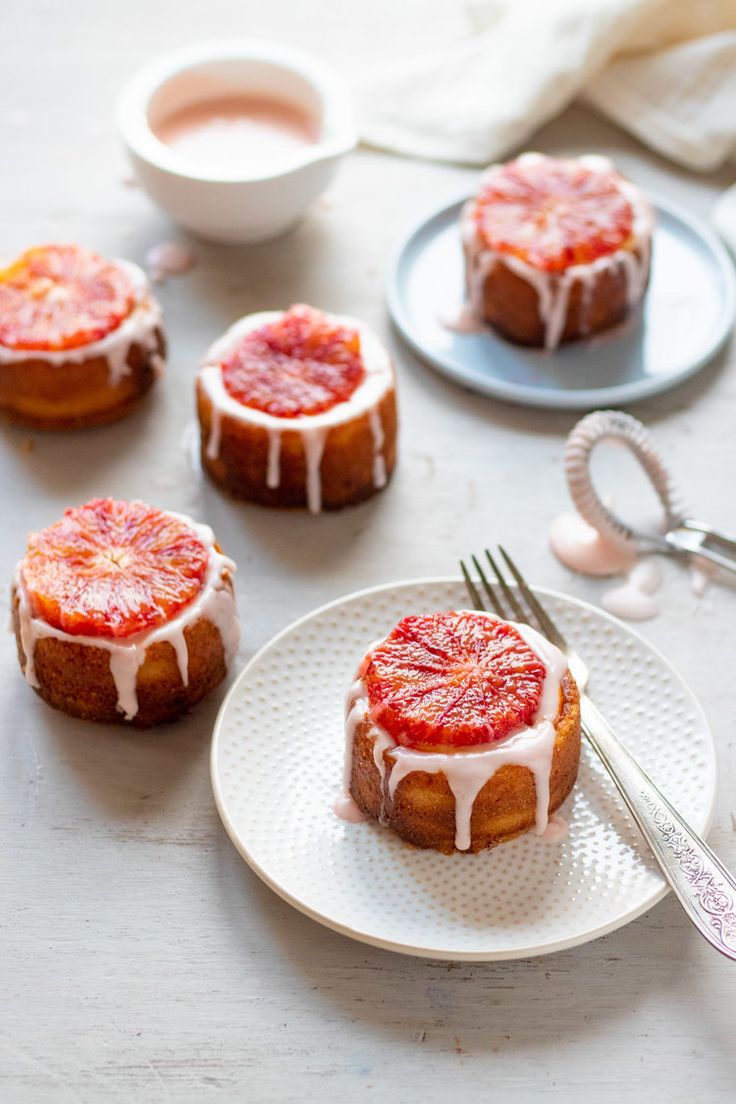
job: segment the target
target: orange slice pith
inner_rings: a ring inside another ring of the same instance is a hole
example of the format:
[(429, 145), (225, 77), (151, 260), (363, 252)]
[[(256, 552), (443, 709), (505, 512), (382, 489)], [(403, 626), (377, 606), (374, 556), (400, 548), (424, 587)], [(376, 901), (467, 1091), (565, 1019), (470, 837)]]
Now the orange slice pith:
[(475, 218), (481, 236), (486, 246), (499, 252), (514, 255), (533, 266), (548, 272), (562, 271), (573, 265), (590, 263), (619, 249), (632, 235), (633, 212), (630, 202), (621, 189), (621, 177), (612, 169), (593, 169), (573, 159), (541, 158), (529, 161), (523, 160), (513, 161), (490, 172), (476, 201)]
[(322, 312), (304, 305), (295, 305), (275, 321), (248, 333), (222, 365), (223, 383), (229, 394), (241, 404), (281, 418), (319, 414), (350, 398), (365, 376), (358, 331), (338, 323)]
[(99, 498), (77, 508), (68, 509), (61, 520), (29, 537), (27, 553), (21, 565), (21, 573), (32, 615), (72, 635), (84, 635), (123, 638), (169, 621), (200, 592), (210, 556), (207, 547), (184, 521), (142, 503)]
[(399, 744), (412, 747), (465, 747), (499, 741), (522, 725), (532, 724), (540, 702), (546, 671), (545, 666), (512, 625), (483, 615), (462, 611), (405, 617), (366, 659), (361, 675), (366, 687), (372, 719), (388, 731)]
[(0, 274), (0, 344), (16, 350), (66, 351), (80, 347), (101, 339), (118, 327), (133, 309), (135, 298), (133, 285), (124, 270), (94, 253), (75, 245), (48, 245), (29, 249)]

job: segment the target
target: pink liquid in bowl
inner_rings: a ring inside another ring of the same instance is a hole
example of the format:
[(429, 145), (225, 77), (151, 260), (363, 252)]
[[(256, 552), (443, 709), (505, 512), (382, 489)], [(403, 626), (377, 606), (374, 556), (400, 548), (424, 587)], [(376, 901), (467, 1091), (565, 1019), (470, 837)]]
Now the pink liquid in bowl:
[(158, 139), (191, 164), (225, 174), (261, 172), (303, 152), (305, 147), (313, 144), (319, 139), (319, 129), (315, 120), (297, 106), (286, 101), (262, 95), (242, 93), (202, 99), (177, 109), (165, 116), (152, 127)]

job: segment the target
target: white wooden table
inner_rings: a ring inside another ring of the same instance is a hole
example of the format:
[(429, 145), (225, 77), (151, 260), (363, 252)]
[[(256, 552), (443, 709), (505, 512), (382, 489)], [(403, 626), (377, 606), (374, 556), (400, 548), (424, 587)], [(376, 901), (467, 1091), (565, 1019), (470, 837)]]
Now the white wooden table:
[[(736, 1098), (735, 969), (704, 946), (670, 897), (629, 927), (584, 947), (542, 959), (492, 965), (447, 965), (378, 952), (324, 930), (275, 897), (243, 864), (219, 824), (208, 782), (208, 744), (220, 694), (182, 723), (145, 734), (81, 724), (50, 710), (24, 685), (9, 635), (0, 649), (3, 737), (0, 807), (0, 902), (3, 948), (0, 970), (0, 1099), (7, 1102), (312, 1101), (370, 1100), (427, 1102), (554, 1099), (607, 1104), (622, 1100), (731, 1102)], [(51, 522), (65, 506), (98, 495), (139, 496), (207, 520), (240, 565), (237, 587), (245, 631), (239, 665), (285, 624), (316, 605), (364, 585), (452, 571), (458, 555), (500, 536), (518, 553), (535, 581), (595, 600), (602, 586), (571, 575), (552, 559), (545, 544), (548, 521), (568, 503), (559, 459), (574, 416), (522, 410), (468, 394), (435, 376), (404, 349), (389, 329), (381, 292), (387, 252), (416, 210), (457, 192), (473, 173), (361, 151), (350, 159), (330, 194), (290, 238), (245, 252), (197, 245), (199, 264), (189, 276), (161, 288), (171, 343), (169, 375), (137, 415), (109, 429), (59, 437), (1, 429), (3, 514), (0, 578), (8, 581), (28, 530)], [(329, 22), (296, 0), (241, 4), (126, 1), (125, 6), (12, 2), (4, 8), (0, 78), (0, 252), (9, 255), (34, 241), (77, 239), (104, 252), (140, 260), (151, 244), (178, 235), (138, 190), (123, 185), (125, 167), (110, 123), (115, 92), (132, 67), (159, 50), (203, 36), (261, 33), (320, 48), (346, 69), (345, 38), (398, 52), (408, 40), (386, 38), (387, 2), (376, 3), (358, 27), (350, 4), (336, 6)], [(192, 373), (208, 342), (239, 314), (301, 300), (363, 317), (382, 333), (397, 355), (403, 419), (399, 468), (389, 491), (362, 507), (320, 519), (235, 505), (191, 473)], [(736, 867), (734, 738), (736, 602), (728, 586), (715, 587), (698, 603), (683, 572), (666, 564), (665, 612), (643, 630), (685, 674), (706, 707), (718, 744), (721, 772), (712, 842)], [(651, 425), (701, 515), (735, 530), (736, 365), (728, 352), (693, 382), (634, 411)], [(551, 151), (607, 150), (639, 181), (705, 215), (728, 175), (702, 180), (677, 171), (584, 111), (573, 108), (535, 137), (534, 146)], [(411, 0), (418, 45), (426, 33), (425, 5)], [(451, 22), (447, 5), (434, 4), (436, 19)]]

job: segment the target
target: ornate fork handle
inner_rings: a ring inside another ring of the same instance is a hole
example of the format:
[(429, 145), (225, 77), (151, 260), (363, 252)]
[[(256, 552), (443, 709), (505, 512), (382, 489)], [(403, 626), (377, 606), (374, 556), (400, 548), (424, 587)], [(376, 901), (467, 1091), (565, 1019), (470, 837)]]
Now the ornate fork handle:
[(725, 956), (736, 961), (736, 881), (702, 839), (691, 829), (627, 751), (587, 694), (581, 694), (581, 709), (583, 730), (616, 784), (641, 831), (650, 845), (662, 871), (692, 921), (706, 939)]

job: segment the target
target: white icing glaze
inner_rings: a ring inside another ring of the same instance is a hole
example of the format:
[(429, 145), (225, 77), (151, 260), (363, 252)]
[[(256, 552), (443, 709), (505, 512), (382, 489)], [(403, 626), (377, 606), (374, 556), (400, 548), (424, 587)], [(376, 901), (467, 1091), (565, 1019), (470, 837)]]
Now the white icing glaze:
[(325, 426), (312, 432), (303, 434), (302, 438), (305, 457), (306, 473), (307, 504), (310, 512), (315, 514), (321, 511), (321, 480), (320, 475), (321, 463), (328, 431)]
[(37, 640), (51, 636), (69, 643), (104, 649), (109, 653), (110, 669), (118, 696), (117, 707), (127, 720), (133, 719), (138, 711), (136, 684), (138, 670), (145, 660), (147, 648), (156, 643), (168, 642), (174, 649), (183, 684), (188, 685), (188, 652), (184, 631), (201, 619), (207, 620), (217, 628), (221, 638), (227, 666), (233, 661), (239, 642), (239, 624), (234, 596), (224, 577), (236, 571), (235, 564), (215, 548), (215, 537), (210, 527), (193, 521), (188, 516), (169, 511), (174, 516), (193, 529), (209, 551), (208, 565), (202, 587), (197, 596), (172, 619), (158, 626), (124, 638), (73, 635), (53, 626), (31, 614), (19, 563), (15, 581), (19, 602), (18, 612), (22, 647), (26, 658), (25, 678), (32, 687), (39, 687), (34, 664), (35, 649)]
[[(110, 386), (115, 388), (131, 370), (127, 360), (133, 345), (139, 345), (147, 353), (155, 353), (158, 348), (157, 332), (162, 326), (161, 308), (151, 294), (149, 282), (143, 271), (132, 262), (118, 259), (114, 263), (124, 270), (133, 287), (135, 303), (131, 312), (116, 328), (99, 340), (68, 350), (16, 350), (0, 344), (0, 365), (33, 359), (56, 365), (68, 363), (79, 363), (101, 356), (107, 360)], [(157, 372), (165, 363), (158, 353)]]
[(220, 452), (223, 415), (264, 428), (269, 436), (266, 484), (269, 488), (279, 487), (280, 469), (281, 433), (297, 431), (301, 437), (305, 458), (308, 508), (315, 513), (321, 509), (321, 490), (320, 467), (328, 432), (332, 428), (364, 415), (368, 416), (374, 444), (373, 480), (378, 490), (385, 485), (387, 478), (385, 460), (383, 455), (384, 435), (378, 405), (393, 385), (393, 369), (387, 352), (373, 332), (358, 320), (345, 316), (329, 316), (334, 322), (359, 330), (360, 348), (366, 376), (348, 399), (319, 414), (289, 418), (280, 418), (238, 403), (227, 391), (224, 385), (220, 366), (247, 333), (279, 319), (283, 311), (266, 311), (247, 316), (237, 321), (208, 351), (198, 377), (200, 384), (211, 403), (211, 426), (205, 449), (208, 459), (216, 459)]
[(522, 726), (503, 740), (448, 752), (430, 752), (398, 745), (390, 734), (371, 719), (366, 689), (361, 680), (355, 680), (348, 693), (348, 712), (345, 730), (344, 796), (349, 794), (352, 771), (352, 749), (357, 726), (366, 720), (371, 721), (368, 737), (373, 740), (373, 758), (379, 772), (384, 804), (379, 819), (383, 821), (386, 800), (393, 800), (400, 781), (412, 772), (443, 773), (455, 799), (456, 845), (457, 850), (467, 850), (471, 843), (471, 819), (474, 802), (483, 787), (501, 766), (511, 764), (527, 767), (534, 777), (536, 796), (535, 832), (541, 836), (548, 827), (549, 783), (555, 739), (554, 723), (559, 713), (561, 680), (569, 664), (563, 653), (528, 625), (511, 622), (544, 665), (546, 673), (539, 705), (532, 726)]
[(386, 485), (387, 477), (385, 461), (382, 450), (385, 439), (379, 407), (372, 407), (368, 413), (369, 422), (374, 444), (373, 475), (374, 486), (379, 490)]
[(577, 512), (565, 512), (554, 518), (550, 526), (549, 541), (551, 549), (560, 562), (573, 571), (594, 576), (616, 575), (631, 569), (635, 562), (636, 554), (632, 543), (605, 536), (586, 522)]
[(607, 592), (602, 596), (601, 603), (606, 610), (616, 616), (627, 620), (640, 621), (654, 618), (659, 612), (659, 606), (652, 596), (658, 590), (661, 583), (661, 569), (653, 559), (638, 562), (629, 573), (624, 584)]
[(281, 440), (281, 433), (276, 430), (268, 429), (268, 452), (267, 465), (266, 484), (268, 488), (273, 489), (277, 488), (280, 483), (280, 462)]
[[(630, 307), (641, 299), (648, 278), (653, 222), (653, 210), (639, 188), (620, 177), (619, 187), (630, 203), (633, 214), (632, 234), (625, 246), (590, 263), (571, 266), (559, 273), (546, 272), (513, 255), (491, 249), (482, 241), (474, 216), (475, 198), (464, 205), (461, 217), (461, 235), (466, 258), (469, 305), (477, 317), (482, 317), (485, 282), (495, 266), (500, 263), (532, 286), (537, 296), (539, 314), (543, 325), (545, 349), (555, 349), (559, 343), (564, 330), (570, 293), (576, 282), (581, 287), (581, 329), (586, 333), (589, 327), (587, 319), (595, 282), (604, 271), (621, 268), (625, 277), (627, 302)], [(594, 170), (609, 170), (613, 167), (607, 158), (591, 155), (578, 158), (581, 163)], [(504, 166), (490, 165), (481, 178), (481, 186), (492, 179)], [(543, 154), (523, 154), (518, 160), (526, 163), (543, 160)]]

